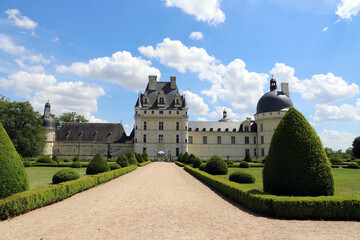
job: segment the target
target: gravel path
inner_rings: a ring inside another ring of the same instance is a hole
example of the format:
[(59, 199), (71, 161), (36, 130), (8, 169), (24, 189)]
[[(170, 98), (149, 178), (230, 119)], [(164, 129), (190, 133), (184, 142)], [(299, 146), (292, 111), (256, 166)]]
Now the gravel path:
[(330, 221), (293, 221), (272, 219), (252, 213), (231, 202), (227, 201), (173, 163), (153, 163), (112, 181), (74, 196), (61, 202), (28, 213), (0, 223), (0, 239), (8, 240), (17, 239), (122, 239), (251, 239), (360, 239), (360, 222)]

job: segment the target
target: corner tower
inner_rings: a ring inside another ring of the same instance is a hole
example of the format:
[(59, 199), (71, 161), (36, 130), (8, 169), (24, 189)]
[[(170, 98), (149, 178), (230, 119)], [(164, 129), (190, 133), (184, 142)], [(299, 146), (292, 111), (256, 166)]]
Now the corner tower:
[(42, 116), (43, 124), (46, 130), (46, 144), (43, 151), (43, 155), (47, 155), (52, 156), (53, 154), (53, 149), (55, 141), (55, 129), (56, 131), (55, 125), (55, 121), (53, 117), (51, 115), (51, 106), (49, 102), (49, 101), (45, 104), (44, 111), (44, 115)]

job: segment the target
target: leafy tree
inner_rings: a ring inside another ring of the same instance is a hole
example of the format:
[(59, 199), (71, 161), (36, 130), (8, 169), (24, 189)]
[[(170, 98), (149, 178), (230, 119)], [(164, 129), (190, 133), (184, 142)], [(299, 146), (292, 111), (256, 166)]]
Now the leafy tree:
[(80, 120), (82, 122), (86, 122), (90, 121), (88, 120), (82, 115), (80, 115), (75, 112), (66, 112), (68, 113), (64, 113), (58, 117), (53, 116), (55, 120), (56, 127), (57, 129), (61, 127), (65, 122), (77, 122), (75, 121)]
[(33, 157), (40, 154), (45, 146), (46, 140), (45, 129), (42, 125), (43, 122), (41, 118), (41, 114), (39, 112), (35, 112), (29, 102), (12, 102), (7, 98), (3, 96), (0, 96), (0, 121), (9, 136), (15, 147), (18, 153), (23, 157)]
[(353, 142), (352, 147), (353, 145), (352, 152), (354, 157), (356, 158), (360, 158), (360, 136), (358, 137), (356, 137)]

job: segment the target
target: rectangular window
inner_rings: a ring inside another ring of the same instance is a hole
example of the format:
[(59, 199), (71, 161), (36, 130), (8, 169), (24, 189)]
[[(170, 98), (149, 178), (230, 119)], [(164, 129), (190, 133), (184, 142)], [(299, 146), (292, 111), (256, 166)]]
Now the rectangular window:
[(189, 144), (193, 144), (193, 136), (189, 136)]
[(245, 144), (249, 144), (249, 137), (245, 137)]
[(162, 104), (164, 104), (164, 98), (162, 97), (159, 98), (159, 103)]
[(177, 111), (177, 114), (179, 114), (179, 111)]
[(154, 111), (152, 111), (152, 114), (154, 114)]
[(245, 149), (245, 154), (246, 154), (250, 153), (250, 149)]
[(176, 148), (176, 155), (178, 158), (179, 154), (179, 148)]
[(147, 122), (144, 122), (144, 128), (142, 129), (147, 130)]
[(171, 111), (169, 111), (169, 115), (171, 115)]
[(176, 143), (179, 143), (179, 135), (176, 135)]
[(185, 143), (187, 143), (187, 139), (185, 139)]
[(162, 134), (160, 134), (159, 137), (159, 143), (163, 143), (164, 142), (164, 138)]
[(145, 110), (144, 113), (145, 114), (148, 112)]
[(164, 130), (164, 122), (159, 122), (159, 130)]
[(163, 111), (159, 111), (159, 114), (163, 114)]
[(176, 130), (179, 130), (179, 122), (176, 122)]
[(256, 144), (256, 137), (254, 137), (253, 140), (254, 144)]
[(254, 157), (258, 156), (257, 155), (257, 152), (255, 147), (254, 152)]
[(264, 136), (261, 136), (261, 144), (264, 144)]
[(261, 156), (264, 157), (265, 155), (265, 151), (262, 147), (261, 152)]
[(260, 132), (263, 132), (263, 124), (260, 124)]
[(146, 152), (146, 148), (144, 146), (143, 151), (144, 152)]
[(145, 133), (143, 136), (143, 142), (146, 143), (147, 138)]
[(235, 144), (235, 136), (231, 136), (231, 144)]
[(207, 144), (207, 136), (203, 136), (203, 144)]
[(217, 144), (221, 144), (221, 136), (217, 136)]
[(245, 132), (249, 132), (249, 127), (247, 126), (245, 126)]

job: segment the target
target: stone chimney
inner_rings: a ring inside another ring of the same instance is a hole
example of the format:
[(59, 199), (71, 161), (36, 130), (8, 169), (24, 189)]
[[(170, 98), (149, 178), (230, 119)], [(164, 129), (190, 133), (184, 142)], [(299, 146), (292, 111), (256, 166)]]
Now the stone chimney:
[(156, 88), (157, 76), (155, 75), (149, 75), (149, 90), (156, 90)]
[(290, 97), (289, 86), (290, 85), (286, 82), (282, 82), (281, 85), (281, 90), (286, 96)]
[(176, 89), (176, 76), (170, 76), (170, 88), (172, 89)]

